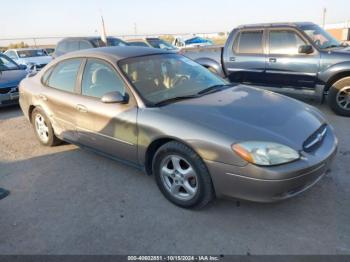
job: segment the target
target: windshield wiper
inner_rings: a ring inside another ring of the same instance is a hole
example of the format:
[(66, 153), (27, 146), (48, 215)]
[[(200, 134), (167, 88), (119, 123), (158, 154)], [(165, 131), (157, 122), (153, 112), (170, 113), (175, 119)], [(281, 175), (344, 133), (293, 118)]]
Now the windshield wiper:
[(197, 98), (201, 96), (195, 95), (188, 95), (186, 96), (179, 96), (175, 97), (160, 101), (161, 102), (154, 103), (154, 106), (161, 106), (175, 102), (183, 100)]
[(340, 47), (342, 46), (338, 45), (333, 44), (333, 45), (326, 46), (324, 49), (333, 48)]
[(227, 88), (232, 87), (232, 85), (228, 84), (222, 84), (218, 85), (214, 85), (202, 90), (196, 94), (201, 95), (208, 94), (220, 91)]

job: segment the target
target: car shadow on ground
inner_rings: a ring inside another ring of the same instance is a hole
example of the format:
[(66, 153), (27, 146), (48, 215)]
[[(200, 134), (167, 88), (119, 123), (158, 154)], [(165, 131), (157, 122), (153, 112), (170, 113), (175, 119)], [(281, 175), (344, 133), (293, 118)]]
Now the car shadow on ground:
[(19, 106), (20, 105), (12, 105), (14, 106), (3, 107), (1, 108), (0, 106), (0, 121), (3, 120), (5, 120), (17, 117), (24, 115), (23, 114)]

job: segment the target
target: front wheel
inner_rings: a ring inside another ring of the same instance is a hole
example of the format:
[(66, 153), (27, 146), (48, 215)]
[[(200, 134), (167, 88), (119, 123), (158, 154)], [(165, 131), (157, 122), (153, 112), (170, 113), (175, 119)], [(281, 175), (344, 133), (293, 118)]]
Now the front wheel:
[(346, 116), (350, 116), (350, 77), (346, 77), (339, 80), (332, 85), (329, 91), (328, 97), (328, 101), (329, 105), (336, 114)]
[(178, 142), (173, 141), (164, 145), (157, 151), (153, 161), (153, 172), (158, 186), (160, 190), (167, 199), (178, 206), (186, 208), (201, 208), (208, 204), (214, 197), (214, 192), (210, 175), (205, 165), (200, 157), (190, 148)]

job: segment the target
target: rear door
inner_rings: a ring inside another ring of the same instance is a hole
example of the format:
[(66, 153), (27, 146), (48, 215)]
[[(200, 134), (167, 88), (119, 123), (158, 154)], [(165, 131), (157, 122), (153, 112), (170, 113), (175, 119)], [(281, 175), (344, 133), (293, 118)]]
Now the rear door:
[[(77, 119), (77, 127), (79, 139), (79, 143), (107, 154), (120, 159), (125, 159), (137, 163), (137, 127), (136, 123), (137, 117), (137, 106), (136, 102), (131, 94), (127, 89), (126, 85), (114, 66), (103, 60), (91, 58), (87, 60), (81, 80), (81, 96), (75, 100), (76, 113), (80, 116)], [(128, 104), (110, 103), (104, 103), (100, 100), (105, 93), (117, 91), (124, 95), (128, 93), (130, 97)]]
[(238, 32), (235, 38), (232, 49), (228, 51), (228, 59), (226, 54), (225, 57), (225, 67), (227, 71), (229, 78), (231, 82), (240, 82), (256, 84), (265, 83), (265, 68), (266, 58), (264, 50), (264, 29), (245, 29)]
[(266, 84), (278, 87), (286, 87), (301, 88), (305, 87), (312, 88), (315, 86), (318, 69), (320, 60), (318, 51), (314, 49), (314, 52), (310, 54), (299, 54), (299, 47), (308, 44), (308, 40), (303, 37), (297, 30), (290, 28), (280, 28), (276, 29), (270, 29), (268, 34), (267, 47), (268, 55), (266, 59)]
[(40, 95), (39, 93), (39, 99), (42, 100), (42, 106), (44, 107), (44, 111), (48, 113), (52, 121), (56, 133), (57, 133), (65, 139), (73, 142), (77, 141), (77, 137), (75, 128), (78, 115), (75, 99), (79, 98), (78, 89), (78, 76), (81, 69), (83, 59), (75, 58), (73, 59), (63, 60), (54, 67), (48, 71), (47, 71), (42, 80), (46, 87)]

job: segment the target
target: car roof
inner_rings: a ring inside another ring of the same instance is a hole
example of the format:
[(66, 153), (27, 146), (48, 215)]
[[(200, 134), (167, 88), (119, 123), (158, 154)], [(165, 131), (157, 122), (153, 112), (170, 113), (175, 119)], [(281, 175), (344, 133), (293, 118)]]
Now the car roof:
[(277, 23), (266, 23), (248, 24), (238, 26), (239, 29), (248, 28), (260, 28), (279, 27), (299, 27), (309, 25), (315, 25), (314, 23), (310, 22), (281, 22)]
[(27, 47), (29, 48), (14, 48), (6, 50), (7, 51), (21, 51), (36, 50), (42, 50), (45, 48), (31, 48)]
[(115, 47), (104, 47), (100, 48), (88, 49), (72, 52), (62, 56), (65, 60), (66, 58), (81, 57), (107, 57), (105, 56), (112, 57), (118, 61), (128, 58), (142, 56), (160, 54), (173, 54), (173, 53), (165, 50), (153, 48), (133, 46), (117, 46)]
[[(86, 37), (68, 37), (64, 38), (59, 42), (70, 40), (97, 40), (98, 40), (102, 38), (98, 36), (88, 36)], [(112, 39), (112, 38), (116, 39), (120, 39), (119, 38), (111, 36), (108, 36), (107, 39)]]

